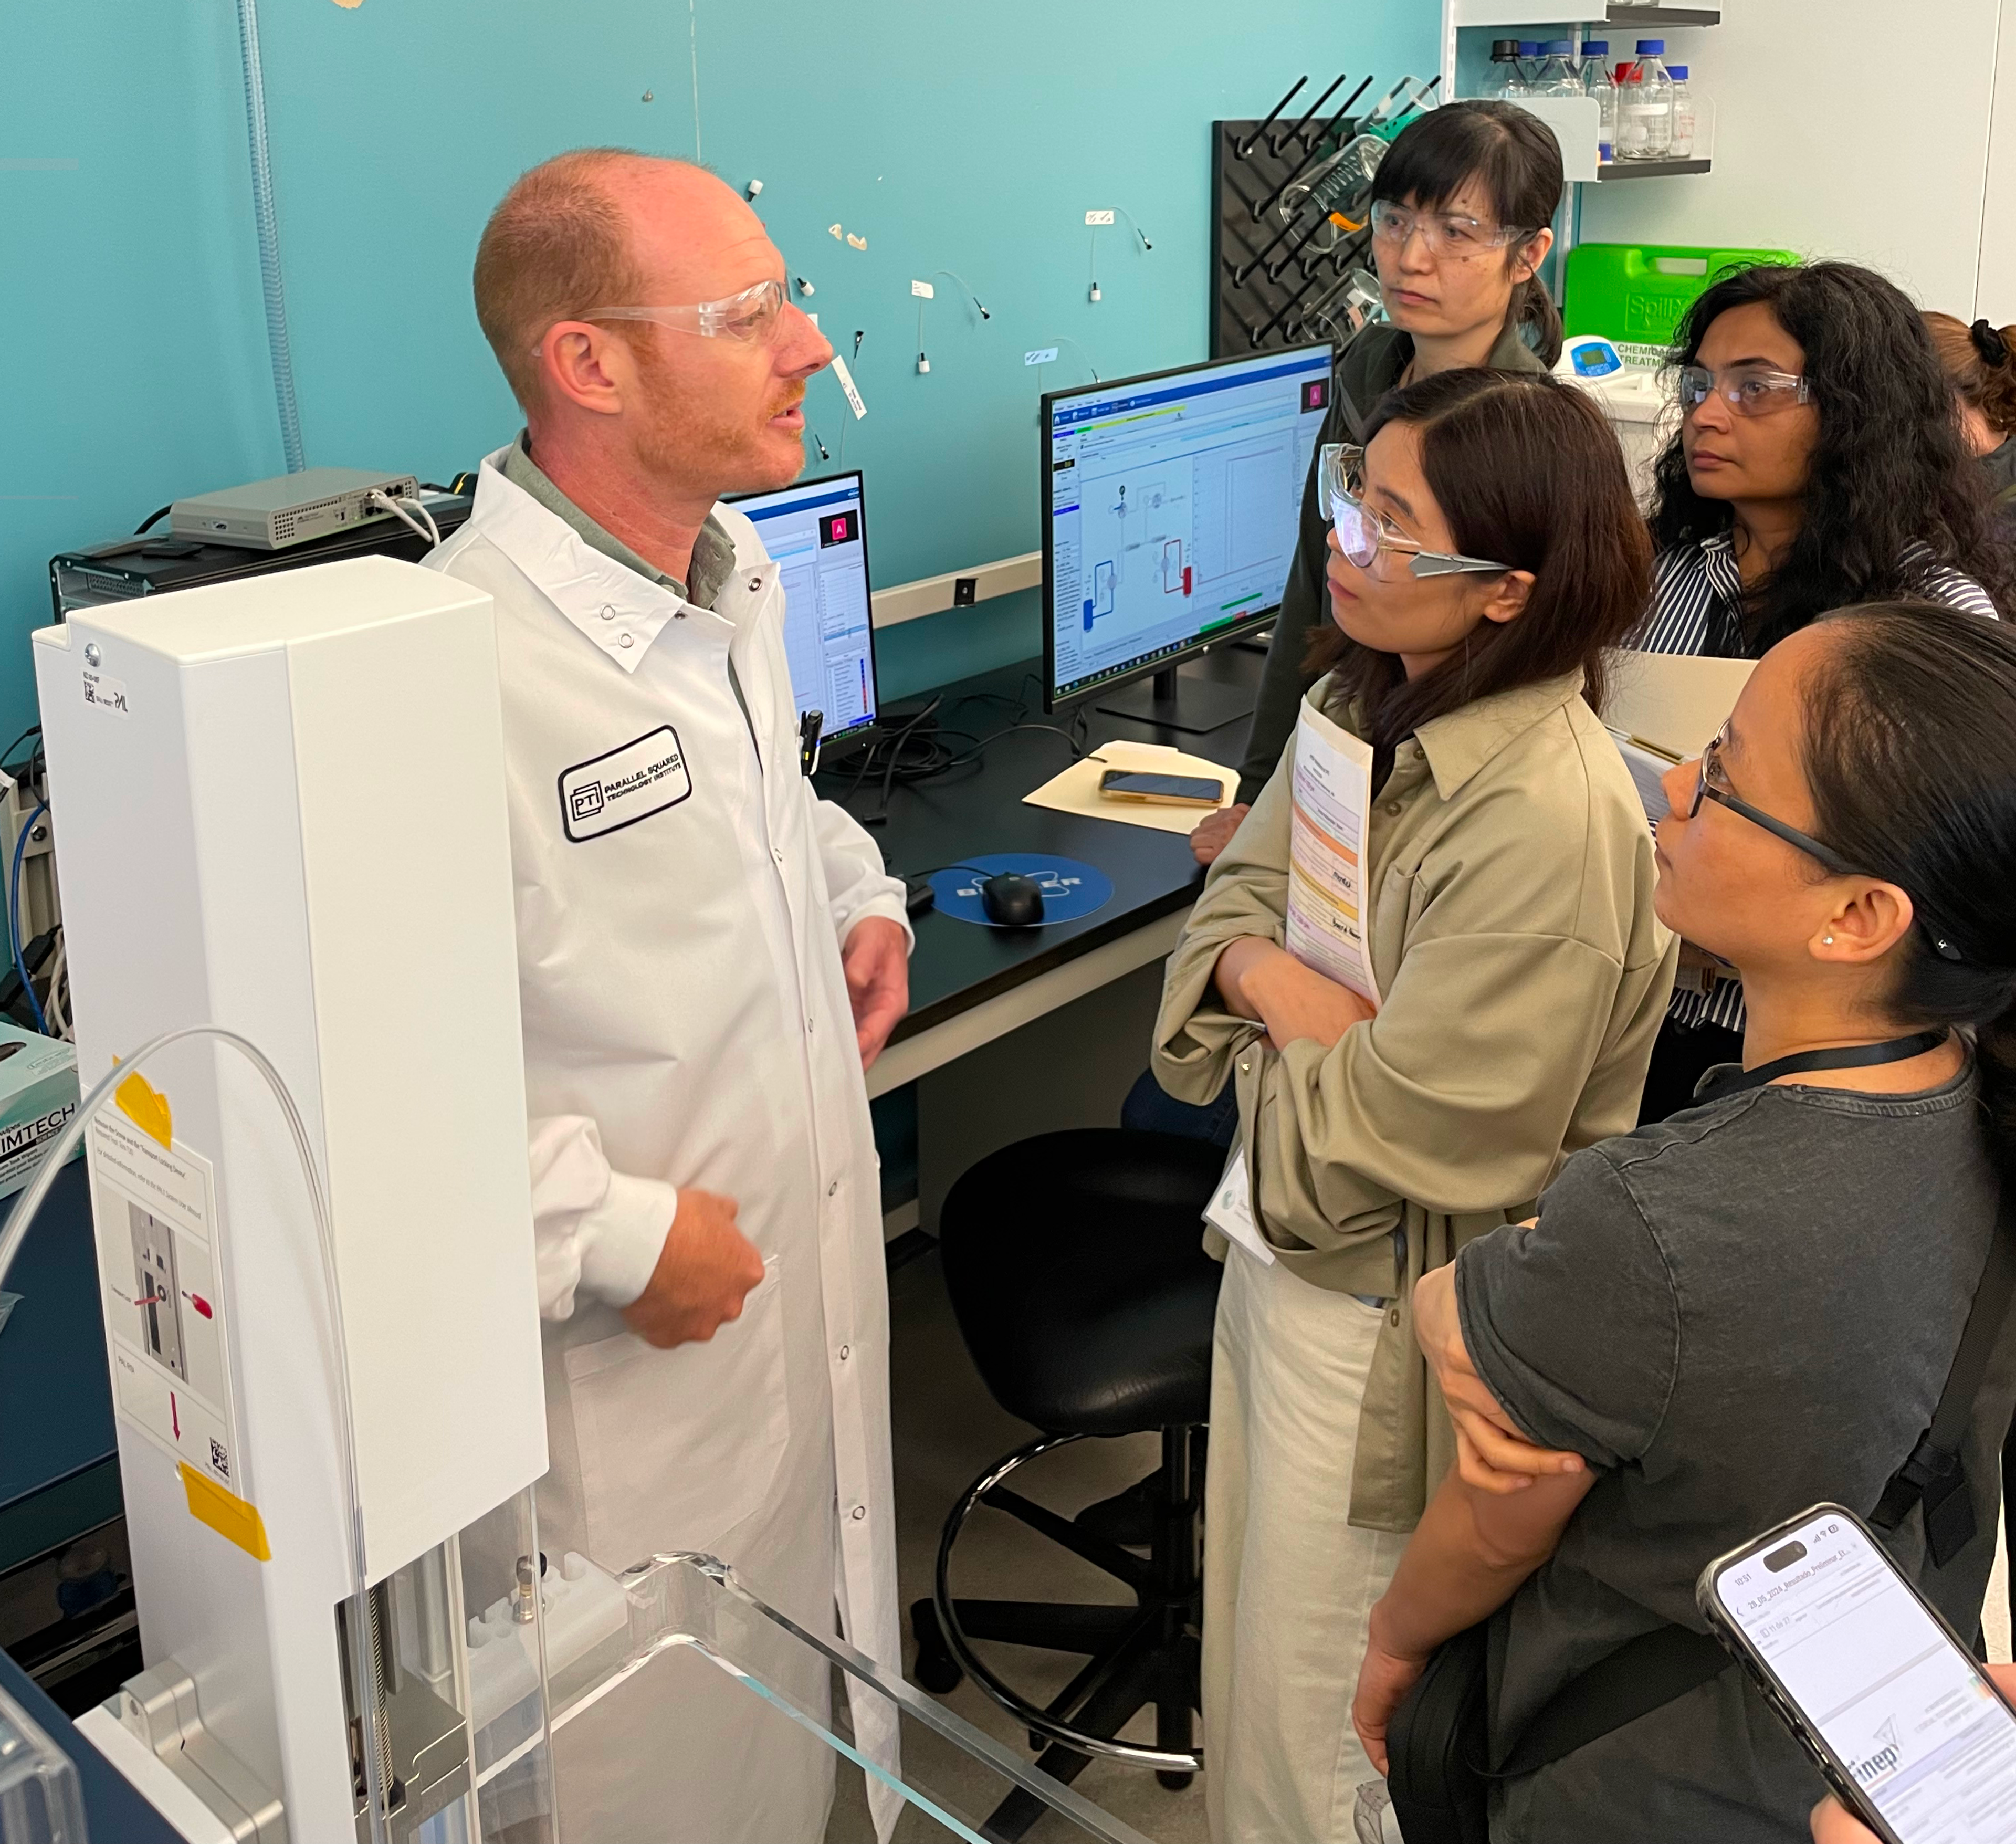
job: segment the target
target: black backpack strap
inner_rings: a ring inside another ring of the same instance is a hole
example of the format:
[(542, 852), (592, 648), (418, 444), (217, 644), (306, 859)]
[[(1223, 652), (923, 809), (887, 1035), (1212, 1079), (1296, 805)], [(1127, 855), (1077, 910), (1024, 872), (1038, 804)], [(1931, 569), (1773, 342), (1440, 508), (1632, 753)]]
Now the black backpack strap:
[(1888, 1482), (1870, 1521), (1880, 1532), (1895, 1532), (1914, 1505), (1922, 1505), (1928, 1550), (1935, 1566), (1943, 1567), (1974, 1538), (1977, 1527), (1960, 1453), (1982, 1381), (2001, 1334), (2016, 1286), (2016, 1225), (2006, 1199), (1999, 1212), (1985, 1265), (1954, 1358), (1929, 1426), (1905, 1463)]
[(1703, 1684), (1737, 1662), (1714, 1637), (1669, 1623), (1627, 1642), (1568, 1681), (1532, 1719), (1492, 1777), (1511, 1778), (1544, 1767)]

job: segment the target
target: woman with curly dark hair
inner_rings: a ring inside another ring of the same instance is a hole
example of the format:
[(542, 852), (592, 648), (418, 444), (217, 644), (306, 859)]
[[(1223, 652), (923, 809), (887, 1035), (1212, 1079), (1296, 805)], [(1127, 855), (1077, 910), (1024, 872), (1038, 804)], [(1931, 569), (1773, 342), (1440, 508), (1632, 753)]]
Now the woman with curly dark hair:
[[(1633, 644), (1648, 651), (1755, 658), (1824, 612), (1869, 600), (1917, 598), (1991, 617), (2011, 604), (2011, 564), (1993, 530), (1988, 491), (1958, 431), (1949, 386), (1916, 308), (1892, 283), (1865, 268), (1833, 262), (1751, 267), (1719, 278), (1694, 304), (1678, 329), (1673, 356), (1683, 421), (1657, 462), (1651, 530), (1657, 553), (1651, 610)], [(1725, 967), (1690, 947), (1647, 1079), (1641, 1118), (1658, 1121), (1691, 1104), (1696, 1083), (1709, 1067), (1740, 1059), (1744, 1014), (1741, 987)]]

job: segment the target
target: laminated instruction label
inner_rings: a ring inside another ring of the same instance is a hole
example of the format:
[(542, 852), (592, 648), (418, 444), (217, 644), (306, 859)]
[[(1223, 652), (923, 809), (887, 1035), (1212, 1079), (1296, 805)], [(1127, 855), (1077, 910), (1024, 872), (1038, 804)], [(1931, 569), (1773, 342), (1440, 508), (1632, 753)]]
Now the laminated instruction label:
[(240, 1497), (249, 1496), (239, 1467), (212, 1170), (208, 1161), (178, 1142), (167, 1148), (114, 1112), (107, 1110), (89, 1129), (90, 1173), (115, 1406), (121, 1417), (201, 1476)]
[(1370, 797), (1372, 750), (1306, 702), (1300, 711), (1293, 765), (1291, 858), (1287, 904), (1286, 949), (1305, 965), (1377, 1004), (1381, 1002), (1372, 963), (1366, 906), (1364, 855)]

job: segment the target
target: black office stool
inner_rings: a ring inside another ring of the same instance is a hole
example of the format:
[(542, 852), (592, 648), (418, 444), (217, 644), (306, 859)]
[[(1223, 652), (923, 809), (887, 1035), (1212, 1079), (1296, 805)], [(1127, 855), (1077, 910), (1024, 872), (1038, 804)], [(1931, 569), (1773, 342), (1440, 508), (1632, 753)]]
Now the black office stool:
[[(1222, 1172), (1224, 1154), (1195, 1140), (1118, 1129), (1089, 1129), (1043, 1135), (1005, 1148), (968, 1169), (950, 1190), (940, 1216), (941, 1262), (953, 1310), (974, 1365), (1000, 1406), (1045, 1432), (977, 1478), (948, 1518), (939, 1547), (934, 1600), (913, 1604), (918, 1683), (942, 1695), (967, 1675), (1028, 1729), (1044, 1771), (1068, 1782), (1096, 1756), (1154, 1767), (1165, 1787), (1185, 1787), (1202, 1763), (1193, 1737), (1192, 1713), (1199, 1709), (1201, 1471), (1219, 1266), (1203, 1252), (1201, 1213)], [(1111, 1437), (1154, 1430), (1161, 1435), (1162, 1467), (1152, 1483), (1152, 1541), (1146, 1559), (1031, 1501), (1003, 1483), (1029, 1460), (1088, 1436)], [(953, 1599), (949, 1585), (952, 1551), (968, 1516), (981, 1503), (1006, 1513), (1119, 1580), (1134, 1593), (1134, 1605)], [(1085, 1655), (1089, 1662), (1057, 1697), (1038, 1707), (1001, 1680), (973, 1650), (975, 1639)], [(1018, 1790), (994, 1813), (987, 1831), (1003, 1841), (1020, 1839), (1042, 1809)], [(1155, 1746), (1114, 1739), (1139, 1709), (1156, 1709)]]

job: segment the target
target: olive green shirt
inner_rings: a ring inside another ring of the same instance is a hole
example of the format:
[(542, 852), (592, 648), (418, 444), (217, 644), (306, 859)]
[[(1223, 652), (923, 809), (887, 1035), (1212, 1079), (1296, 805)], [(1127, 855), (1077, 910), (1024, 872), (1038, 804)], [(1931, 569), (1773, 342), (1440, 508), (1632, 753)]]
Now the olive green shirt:
[[(1275, 621), (1241, 769), (1239, 799), (1251, 801), (1271, 775), (1294, 728), (1299, 704), (1313, 677), (1301, 665), (1311, 629), (1330, 618), (1326, 585), (1328, 524), (1318, 486), (1316, 470), (1322, 444), (1359, 441), (1363, 423), (1384, 397), (1398, 385), (1414, 355), (1413, 338), (1392, 326), (1380, 324), (1366, 327), (1346, 346), (1335, 367), (1333, 398), (1305, 485), (1296, 549)], [(1487, 369), (1538, 373), (1546, 370), (1514, 322), (1505, 328), (1485, 361)]]
[[(1276, 1053), (1258, 1026), (1226, 1010), (1212, 978), (1222, 949), (1240, 936), (1284, 939), (1294, 741), (1210, 873), (1167, 969), (1151, 1066), (1172, 1097), (1201, 1104), (1235, 1082), (1256, 1221), (1284, 1265), (1316, 1286), (1391, 1298), (1367, 1384), (1354, 1477), (1352, 1522), (1375, 1529), (1409, 1530), (1454, 1453), (1453, 1433), (1411, 1332), (1409, 1304), (1413, 1281), (1501, 1223), (1522, 1220), (1568, 1154), (1633, 1127), (1651, 1050), (1672, 984), (1678, 943), (1654, 917), (1653, 847), (1642, 807), (1614, 740), (1582, 699), (1579, 673), (1495, 695), (1426, 723), (1403, 744), (1369, 816), (1366, 913), (1381, 1009), (1330, 1047), (1303, 1039)], [(1308, 697), (1350, 729), (1352, 713), (1324, 705), (1327, 679)]]

